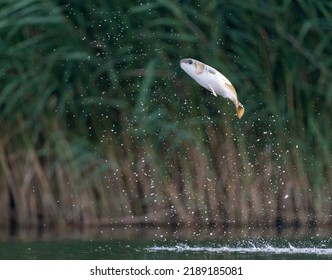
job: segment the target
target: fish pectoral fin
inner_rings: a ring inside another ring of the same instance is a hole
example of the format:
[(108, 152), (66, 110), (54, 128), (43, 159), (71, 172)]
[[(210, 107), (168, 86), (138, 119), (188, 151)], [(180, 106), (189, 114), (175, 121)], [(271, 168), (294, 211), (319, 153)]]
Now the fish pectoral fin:
[(217, 95), (213, 88), (209, 85), (208, 85), (213, 95), (217, 97)]

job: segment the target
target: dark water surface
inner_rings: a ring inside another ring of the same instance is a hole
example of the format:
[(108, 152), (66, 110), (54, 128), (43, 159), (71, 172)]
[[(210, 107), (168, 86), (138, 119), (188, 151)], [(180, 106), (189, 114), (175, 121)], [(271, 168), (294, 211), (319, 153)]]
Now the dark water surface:
[(35, 231), (21, 231), (14, 236), (2, 233), (0, 244), (0, 259), (75, 259), (79, 260), (90, 259), (197, 259), (327, 259), (332, 259), (332, 240), (328, 229), (318, 230), (314, 232), (288, 231), (278, 234), (272, 231), (257, 231), (245, 229), (240, 229), (229, 231), (184, 229), (172, 231), (168, 229), (155, 227), (151, 228), (141, 227), (120, 227), (116, 228), (91, 229), (85, 230), (72, 228), (60, 231), (50, 230), (41, 232)]

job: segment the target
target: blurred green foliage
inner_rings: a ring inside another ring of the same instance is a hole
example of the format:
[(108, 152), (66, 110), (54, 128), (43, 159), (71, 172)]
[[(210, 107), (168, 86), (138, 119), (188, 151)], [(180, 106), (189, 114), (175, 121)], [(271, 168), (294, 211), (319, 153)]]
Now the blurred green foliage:
[[(199, 202), (200, 186), (197, 177), (203, 176), (202, 171), (215, 175), (214, 188), (223, 189), (225, 193), (210, 194), (219, 197), (225, 195), (232, 201), (227, 187), (232, 185), (243, 206), (235, 217), (241, 216), (256, 194), (243, 185), (256, 185), (256, 178), (269, 178), (262, 189), (257, 190), (262, 199), (269, 197), (265, 188), (274, 194), (275, 205), (284, 205), (280, 197), (289, 192), (293, 200), (286, 208), (290, 209), (305, 200), (302, 213), (317, 215), (325, 211), (324, 204), (330, 205), (330, 200), (332, 179), (332, 117), (331, 113), (332, 97), (332, 3), (323, 0), (215, 1), (190, 0), (176, 1), (86, 1), (0, 0), (0, 79), (1, 181), (0, 189), (10, 185), (8, 193), (17, 208), (20, 185), (33, 186), (53, 193), (55, 201), (59, 201), (62, 188), (72, 187), (68, 195), (90, 188), (88, 197), (98, 202), (93, 207), (97, 217), (144, 213), (151, 204), (162, 201), (164, 197), (175, 195), (166, 189), (173, 183), (179, 196), (186, 191), (194, 192), (195, 202), (181, 198), (184, 207), (203, 208), (211, 202)], [(218, 69), (233, 83), (246, 110), (242, 121), (236, 119), (233, 106), (222, 98), (216, 98), (200, 87), (180, 70), (179, 60), (186, 57), (196, 58)], [(144, 186), (148, 182), (160, 190), (152, 192), (158, 199), (149, 200), (151, 191)], [(45, 175), (40, 174), (35, 157), (28, 157), (31, 151), (35, 152)], [(161, 208), (173, 207), (176, 202), (170, 199)], [(132, 204), (130, 212), (122, 209), (126, 203)], [(26, 175), (30, 163), (33, 167), (30, 177)], [(102, 214), (110, 203), (115, 206)], [(62, 208), (54, 202), (51, 209)], [(7, 199), (3, 207), (9, 207), (10, 203)], [(120, 196), (126, 192), (128, 201)], [(220, 212), (222, 201), (217, 201)], [(145, 182), (144, 174), (149, 174)]]

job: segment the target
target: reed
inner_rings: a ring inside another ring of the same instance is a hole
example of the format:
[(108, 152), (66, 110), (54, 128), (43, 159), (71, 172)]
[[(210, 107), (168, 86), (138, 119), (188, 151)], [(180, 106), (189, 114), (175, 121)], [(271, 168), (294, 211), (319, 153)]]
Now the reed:
[[(0, 227), (68, 225), (100, 225), (137, 223), (220, 226), (277, 226), (326, 225), (331, 223), (332, 152), (331, 117), (330, 109), (332, 100), (331, 72), (332, 6), (328, 1), (209, 1), (143, 1), (140, 5), (133, 1), (89, 1), (65, 4), (61, 1), (22, 0), (16, 3), (9, 1), (0, 1), (1, 62), (0, 67)], [(215, 98), (197, 85), (179, 69), (179, 60), (184, 57), (194, 57), (221, 70), (233, 83), (247, 111), (240, 122), (234, 117), (233, 106), (221, 98)]]

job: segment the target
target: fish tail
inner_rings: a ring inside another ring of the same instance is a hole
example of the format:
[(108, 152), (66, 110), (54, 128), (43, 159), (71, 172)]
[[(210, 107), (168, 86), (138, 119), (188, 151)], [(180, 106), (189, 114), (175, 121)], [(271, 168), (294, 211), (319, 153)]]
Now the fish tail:
[(236, 106), (236, 110), (237, 116), (240, 120), (241, 119), (243, 115), (245, 110), (243, 105), (239, 102), (238, 102)]

